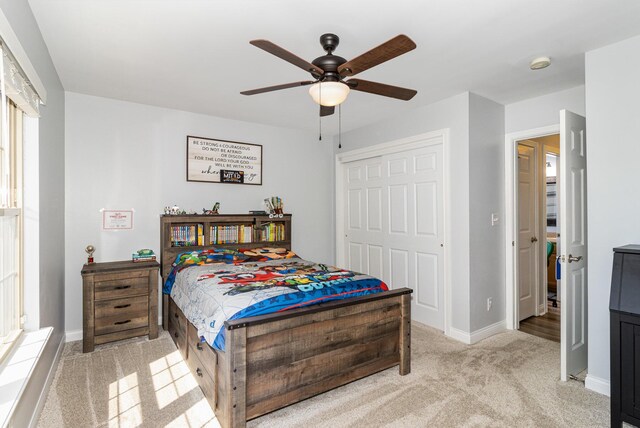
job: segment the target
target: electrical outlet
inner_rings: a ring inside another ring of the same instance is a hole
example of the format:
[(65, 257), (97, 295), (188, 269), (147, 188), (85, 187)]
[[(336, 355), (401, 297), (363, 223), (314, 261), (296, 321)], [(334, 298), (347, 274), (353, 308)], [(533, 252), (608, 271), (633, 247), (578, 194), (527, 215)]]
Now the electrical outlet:
[(492, 298), (490, 297), (488, 298), (487, 299), (487, 311), (490, 311), (492, 306)]

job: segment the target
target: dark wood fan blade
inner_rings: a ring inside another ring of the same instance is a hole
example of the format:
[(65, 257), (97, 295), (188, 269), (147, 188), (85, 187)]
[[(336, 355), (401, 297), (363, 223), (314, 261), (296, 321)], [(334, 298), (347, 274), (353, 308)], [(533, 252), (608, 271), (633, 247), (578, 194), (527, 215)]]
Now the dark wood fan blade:
[(328, 116), (334, 114), (335, 110), (335, 106), (322, 106), (321, 104), (320, 109), (320, 115), (321, 117)]
[(348, 76), (352, 76), (385, 62), (410, 51), (416, 48), (416, 44), (408, 37), (404, 35), (398, 35), (390, 40), (351, 60), (343, 64), (338, 70), (340, 75), (344, 77)]
[(407, 101), (413, 98), (417, 94), (416, 90), (409, 89), (385, 84), (363, 80), (355, 78), (357, 79), (350, 79), (345, 82), (352, 90), (360, 91)]
[(295, 82), (267, 87), (239, 92), (243, 95), (251, 95), (268, 92), (291, 88), (296, 87), (309, 85), (315, 83), (315, 81), (303, 81), (299, 82)]
[(259, 39), (250, 41), (251, 44), (272, 54), (304, 70), (317, 75), (321, 75), (325, 72), (318, 67), (310, 63), (290, 52), (267, 40)]

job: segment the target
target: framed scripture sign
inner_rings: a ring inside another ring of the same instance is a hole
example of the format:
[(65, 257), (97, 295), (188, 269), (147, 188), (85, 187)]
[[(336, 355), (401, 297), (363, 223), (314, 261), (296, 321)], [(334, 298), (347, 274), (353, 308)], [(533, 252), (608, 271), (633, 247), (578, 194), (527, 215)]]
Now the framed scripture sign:
[(262, 185), (262, 145), (213, 139), (191, 136), (187, 136), (187, 181), (257, 185)]

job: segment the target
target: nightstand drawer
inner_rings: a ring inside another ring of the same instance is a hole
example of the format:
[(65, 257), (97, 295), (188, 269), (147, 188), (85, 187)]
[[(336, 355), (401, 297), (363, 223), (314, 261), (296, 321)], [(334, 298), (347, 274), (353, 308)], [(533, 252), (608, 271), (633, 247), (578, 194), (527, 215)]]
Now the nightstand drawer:
[(142, 327), (148, 326), (148, 308), (145, 304), (145, 307), (133, 313), (123, 314), (108, 317), (98, 318), (95, 319), (95, 328), (94, 326), (95, 335), (99, 335)]
[(117, 316), (124, 315), (134, 315), (138, 313), (142, 310), (148, 311), (148, 296), (142, 295), (143, 296), (130, 297), (121, 299), (105, 300), (95, 302), (95, 319)]
[(147, 295), (149, 291), (149, 285), (148, 274), (143, 277), (131, 277), (119, 279), (102, 280), (98, 278), (95, 279), (94, 298), (96, 300), (101, 300), (118, 298), (130, 296)]

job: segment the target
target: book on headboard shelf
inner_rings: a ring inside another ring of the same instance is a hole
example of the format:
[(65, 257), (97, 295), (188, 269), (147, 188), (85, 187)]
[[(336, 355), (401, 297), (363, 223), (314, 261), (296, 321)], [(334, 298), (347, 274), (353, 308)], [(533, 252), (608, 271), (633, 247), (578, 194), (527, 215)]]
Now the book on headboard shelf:
[(254, 228), (252, 224), (240, 224), (236, 225), (214, 225), (210, 226), (210, 244), (213, 245), (225, 244), (250, 243), (254, 242)]
[(190, 225), (182, 225), (172, 226), (170, 230), (171, 234), (171, 242), (172, 246), (188, 246), (203, 245), (204, 240), (203, 229), (203, 224), (192, 224)]

